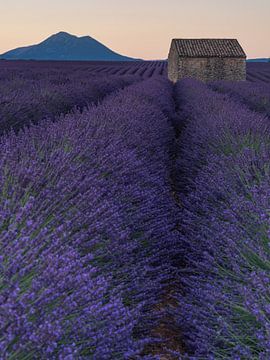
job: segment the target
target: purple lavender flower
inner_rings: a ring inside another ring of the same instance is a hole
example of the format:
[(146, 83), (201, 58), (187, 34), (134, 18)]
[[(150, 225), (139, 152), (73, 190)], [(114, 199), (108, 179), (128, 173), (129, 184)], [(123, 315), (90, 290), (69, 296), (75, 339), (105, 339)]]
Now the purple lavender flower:
[(269, 316), (268, 318), (270, 269), (268, 228), (269, 224), (269, 176), (268, 165), (270, 154), (269, 142), (270, 138), (269, 124), (266, 118), (224, 95), (210, 90), (202, 83), (185, 79), (176, 85), (180, 110), (180, 120), (185, 118), (185, 126), (179, 139), (177, 164), (179, 193), (183, 204), (181, 219), (182, 229), (181, 244), (184, 251), (186, 267), (180, 274), (185, 288), (185, 293), (178, 296), (179, 308), (174, 313), (182, 327), (186, 344), (194, 358), (234, 359), (269, 358)]

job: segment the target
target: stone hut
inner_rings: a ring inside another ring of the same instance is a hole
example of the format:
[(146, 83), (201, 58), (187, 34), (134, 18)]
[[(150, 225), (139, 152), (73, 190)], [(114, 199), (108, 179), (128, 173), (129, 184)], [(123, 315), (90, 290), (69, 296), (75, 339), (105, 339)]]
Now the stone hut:
[(196, 78), (203, 81), (224, 80), (246, 80), (246, 55), (239, 43), (236, 39), (173, 39), (171, 43), (168, 59), (168, 76), (171, 81), (175, 82), (182, 78), (189, 77)]

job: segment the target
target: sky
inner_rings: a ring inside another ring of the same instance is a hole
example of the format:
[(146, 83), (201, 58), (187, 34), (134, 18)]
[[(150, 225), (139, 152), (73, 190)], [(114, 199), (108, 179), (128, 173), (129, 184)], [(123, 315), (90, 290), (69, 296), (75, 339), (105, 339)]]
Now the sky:
[(135, 0), (131, 1), (121, 0), (0, 0), (0, 53), (17, 47), (35, 44), (40, 42), (51, 35), (60, 31), (65, 31), (78, 36), (88, 35), (98, 40), (115, 51), (124, 55), (148, 60), (167, 58), (170, 44), (172, 38), (237, 38), (247, 54), (248, 58), (265, 57), (270, 57), (270, 0)]

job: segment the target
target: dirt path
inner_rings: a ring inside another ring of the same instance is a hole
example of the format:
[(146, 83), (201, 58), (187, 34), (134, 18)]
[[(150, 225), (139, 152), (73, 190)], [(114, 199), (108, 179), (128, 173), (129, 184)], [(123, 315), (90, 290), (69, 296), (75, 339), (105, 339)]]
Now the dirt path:
[[(145, 354), (152, 355), (158, 355), (161, 360), (180, 360), (185, 352), (185, 347), (181, 332), (175, 318), (172, 316), (173, 311), (169, 311), (179, 306), (175, 298), (176, 293), (175, 288), (169, 288), (167, 291), (165, 296), (157, 307), (157, 310), (164, 311), (164, 316), (160, 321), (158, 326), (152, 331), (151, 335), (165, 340), (163, 342), (149, 346), (144, 350), (146, 350)], [(177, 179), (176, 162), (178, 155), (176, 144), (181, 134), (182, 125), (179, 120), (180, 118), (180, 113), (175, 101), (175, 112), (174, 117), (170, 119), (172, 125), (174, 130), (174, 138), (170, 149), (171, 165), (170, 173), (171, 195), (178, 208), (182, 208), (183, 206), (179, 194), (179, 190), (177, 184)], [(178, 294), (182, 284), (178, 283), (177, 288)], [(177, 229), (180, 229), (181, 224), (176, 224)], [(175, 279), (177, 284), (177, 279)]]

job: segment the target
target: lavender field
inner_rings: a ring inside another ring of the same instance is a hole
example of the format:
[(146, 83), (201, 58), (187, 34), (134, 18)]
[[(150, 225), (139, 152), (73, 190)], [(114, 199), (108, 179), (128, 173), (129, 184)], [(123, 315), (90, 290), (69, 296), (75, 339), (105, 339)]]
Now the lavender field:
[(0, 359), (20, 360), (35, 359), (117, 359), (264, 360), (270, 360), (270, 63), (248, 63), (246, 82), (212, 82), (207, 84), (191, 79), (184, 79), (175, 84), (167, 81), (167, 63), (162, 61), (112, 62), (65, 62), (11, 61), (0, 60)]

